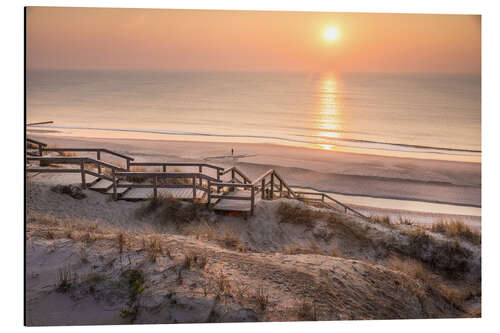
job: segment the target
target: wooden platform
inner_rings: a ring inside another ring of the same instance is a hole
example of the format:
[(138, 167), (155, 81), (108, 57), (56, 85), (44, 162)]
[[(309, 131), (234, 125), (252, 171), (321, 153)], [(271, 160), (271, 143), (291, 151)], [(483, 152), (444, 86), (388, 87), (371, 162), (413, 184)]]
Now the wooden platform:
[[(166, 196), (170, 194), (175, 198), (182, 199), (193, 199), (193, 192), (192, 188), (157, 188), (157, 194)], [(153, 188), (132, 188), (123, 195), (120, 199), (131, 200), (139, 200), (148, 199), (153, 197)], [(196, 199), (202, 199), (206, 193), (200, 190), (196, 190)]]
[(88, 188), (99, 191), (105, 191), (109, 189), (113, 184), (113, 182), (106, 179), (100, 179), (100, 180)]
[[(81, 173), (28, 173), (27, 179), (36, 179), (37, 182), (41, 183), (58, 184), (65, 185), (76, 184), (81, 185)], [(99, 179), (92, 175), (87, 174), (85, 179), (87, 186)]]
[[(235, 200), (231, 199), (231, 200), (222, 198), (213, 206), (213, 210), (220, 211), (246, 212), (251, 212), (251, 200)], [(233, 192), (229, 192), (225, 195), (236, 197), (250, 197), (250, 191), (241, 190), (237, 190)], [(255, 202), (256, 204), (260, 199), (256, 197)]]

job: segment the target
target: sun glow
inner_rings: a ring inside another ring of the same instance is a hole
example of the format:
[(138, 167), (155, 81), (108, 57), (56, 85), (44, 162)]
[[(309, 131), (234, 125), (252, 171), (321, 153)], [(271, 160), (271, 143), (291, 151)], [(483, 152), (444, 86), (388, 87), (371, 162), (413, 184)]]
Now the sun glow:
[(315, 135), (323, 141), (323, 143), (319, 144), (319, 148), (326, 150), (335, 150), (336, 148), (334, 142), (336, 138), (342, 138), (342, 123), (341, 114), (337, 104), (338, 84), (337, 80), (333, 76), (329, 76), (322, 79), (319, 89), (319, 98), (318, 102), (320, 107), (316, 119), (316, 125), (317, 131)]
[(324, 38), (328, 41), (334, 41), (338, 39), (339, 37), (339, 30), (335, 27), (329, 27), (325, 29), (324, 34)]

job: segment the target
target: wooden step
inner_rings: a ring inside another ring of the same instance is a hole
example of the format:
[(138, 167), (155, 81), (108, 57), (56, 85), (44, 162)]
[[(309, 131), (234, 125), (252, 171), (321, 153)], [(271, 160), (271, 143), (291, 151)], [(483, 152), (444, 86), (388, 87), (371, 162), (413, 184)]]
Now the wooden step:
[[(124, 193), (131, 188), (123, 187), (117, 187), (116, 189), (116, 193), (120, 195)], [(113, 194), (114, 192), (112, 185), (105, 193), (108, 194)], [(133, 183), (129, 183), (121, 182), (118, 184), (123, 185), (131, 184)]]
[(96, 182), (91, 186), (89, 188), (96, 191), (105, 192), (111, 187), (112, 187), (113, 182), (109, 180), (105, 179), (100, 179), (100, 180)]
[[(217, 202), (213, 207), (213, 210), (219, 211), (234, 212), (251, 212), (251, 200), (234, 200), (221, 198)], [(251, 195), (251, 191), (238, 190), (236, 191), (227, 193), (228, 196), (239, 197), (248, 197)], [(257, 195), (255, 198), (255, 203), (257, 203), (260, 199)]]
[[(170, 194), (175, 198), (182, 199), (193, 199), (193, 193), (192, 188), (158, 188), (156, 193), (160, 196), (166, 196)], [(121, 198), (127, 200), (140, 200), (149, 199), (153, 197), (153, 188), (132, 188), (124, 194)], [(204, 198), (205, 192), (200, 190), (196, 190), (196, 198), (200, 199)]]

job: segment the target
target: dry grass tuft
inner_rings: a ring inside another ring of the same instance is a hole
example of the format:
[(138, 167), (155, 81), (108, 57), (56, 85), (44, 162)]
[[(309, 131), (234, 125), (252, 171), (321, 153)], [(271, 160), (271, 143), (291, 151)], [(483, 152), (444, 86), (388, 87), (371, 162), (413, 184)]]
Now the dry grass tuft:
[(146, 204), (141, 207), (136, 211), (136, 215), (140, 218), (151, 214), (157, 212), (155, 216), (160, 224), (164, 224), (172, 222), (178, 227), (199, 219), (203, 212), (206, 208), (202, 205), (198, 203), (183, 203), (181, 200), (177, 199), (170, 195), (159, 195), (156, 199), (152, 198), (148, 200)]
[(316, 305), (314, 302), (310, 303), (305, 300), (303, 300), (299, 307), (298, 312), (298, 316), (300, 320), (307, 321), (316, 321), (317, 319)]
[(143, 237), (142, 240), (142, 249), (148, 253), (149, 258), (151, 262), (156, 263), (158, 257), (163, 254), (163, 250), (161, 242), (162, 240), (160, 236), (156, 235), (151, 235), (148, 237)]
[(34, 223), (45, 226), (50, 226), (54, 227), (59, 225), (58, 221), (54, 216), (50, 215), (41, 215), (37, 216), (28, 216), (27, 221), (25, 222), (29, 223), (27, 224)]
[(392, 228), (395, 226), (393, 222), (391, 221), (390, 217), (386, 215), (387, 216), (370, 216), (370, 220), (371, 220), (375, 223), (381, 224)]
[(398, 224), (403, 225), (407, 225), (411, 226), (415, 225), (415, 223), (412, 219), (405, 217), (400, 216), (398, 219)]
[(222, 235), (222, 236), (217, 237), (219, 238), (217, 239), (223, 243), (225, 247), (232, 248), (236, 248), (241, 245), (240, 242), (239, 237), (236, 233), (235, 231), (231, 230), (232, 229), (225, 228)]
[(427, 270), (422, 264), (422, 263), (414, 259), (407, 259), (403, 260), (399, 258), (394, 257), (389, 260), (389, 266), (396, 270), (401, 272), (421, 282), (428, 292), (439, 296), (459, 310), (466, 311), (465, 306), (465, 302), (475, 297), (481, 297), (481, 287), (480, 283), (463, 287), (454, 287), (446, 284), (441, 277)]
[(199, 253), (195, 253), (194, 252), (190, 253), (186, 253), (184, 257), (183, 268), (188, 269), (190, 269), (195, 265), (202, 269), (206, 266), (207, 262), (207, 256), (203, 254)]
[(309, 228), (313, 227), (316, 219), (324, 216), (324, 213), (313, 210), (300, 204), (292, 204), (285, 202), (281, 202), (278, 207), (277, 214), (280, 219), (280, 223), (288, 223), (298, 225), (303, 225)]
[(77, 282), (78, 276), (75, 271), (74, 273), (69, 265), (66, 265), (61, 267), (58, 271), (57, 275), (58, 279), (57, 287), (57, 291), (65, 293), (65, 292), (69, 291), (73, 284)]
[(231, 294), (231, 285), (229, 280), (225, 274), (221, 271), (216, 275), (215, 280), (215, 284), (217, 288), (217, 294), (221, 296)]
[(476, 245), (481, 244), (481, 234), (471, 228), (462, 221), (458, 220), (441, 220), (432, 225), (430, 229), (433, 232), (440, 233), (453, 238), (457, 238), (468, 241)]
[(261, 286), (257, 288), (256, 293), (256, 299), (260, 309), (263, 311), (268, 307), (269, 303), (269, 297), (267, 294), (266, 290)]

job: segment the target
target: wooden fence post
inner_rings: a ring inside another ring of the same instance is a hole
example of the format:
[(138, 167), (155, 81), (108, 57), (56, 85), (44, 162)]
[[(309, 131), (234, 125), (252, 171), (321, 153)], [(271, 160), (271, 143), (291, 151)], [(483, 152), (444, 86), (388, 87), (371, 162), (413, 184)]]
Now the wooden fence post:
[(274, 198), (274, 173), (271, 173), (271, 177), (269, 178), (271, 178), (270, 183), (271, 181), (271, 190), (270, 194), (271, 196), (271, 200), (275, 199)]
[(265, 178), (263, 178), (261, 182), (261, 199), (265, 199)]
[(192, 181), (193, 197), (193, 202), (196, 198), (196, 177), (194, 174), (192, 177)]
[(253, 185), (251, 188), (251, 202), (250, 215), (253, 216), (254, 212), (254, 208), (255, 200), (254, 195), (255, 197), (255, 190)]
[(82, 158), (81, 162), (81, 166), (80, 164), (81, 169), (81, 173), (82, 187), (84, 189), (86, 189), (86, 185), (85, 172), (85, 168), (84, 161)]
[(279, 188), (280, 194), (280, 198), (282, 197), (283, 187), (283, 183), (280, 178)]
[(162, 168), (162, 169), (165, 174), (166, 170), (166, 165), (163, 165)]
[(210, 206), (211, 200), (211, 185), (212, 185), (210, 180), (207, 181), (208, 189), (207, 204), (207, 208), (211, 207)]
[[(99, 160), (100, 162), (101, 158), (101, 151), (99, 150), (97, 150), (97, 160)], [(98, 162), (97, 167), (99, 176), (101, 173), (101, 166)]]
[[(221, 176), (220, 172), (221, 173), (219, 169), (217, 169), (217, 181), (220, 182)], [(221, 187), (217, 186), (217, 193), (220, 193), (220, 188)]]
[(40, 157), (41, 156), (43, 156), (43, 149), (42, 145), (39, 144), (38, 147)]
[(113, 167), (112, 169), (113, 185), (113, 199), (116, 200), (117, 200), (117, 181), (115, 173), (115, 169)]
[(153, 196), (156, 201), (157, 197), (157, 176), (155, 176), (154, 179), (153, 185), (154, 183), (153, 190), (154, 190), (153, 192)]
[(130, 160), (128, 159), (126, 159), (126, 167), (127, 171), (130, 171)]
[[(231, 183), (235, 183), (235, 174), (234, 167), (231, 171)], [(231, 191), (234, 191), (235, 189), (234, 185), (233, 187), (232, 185)]]

